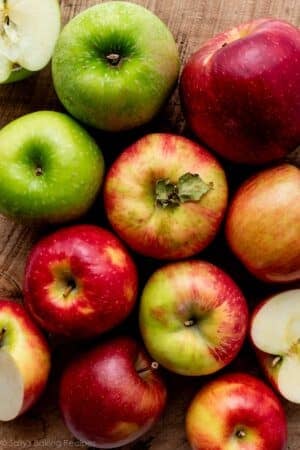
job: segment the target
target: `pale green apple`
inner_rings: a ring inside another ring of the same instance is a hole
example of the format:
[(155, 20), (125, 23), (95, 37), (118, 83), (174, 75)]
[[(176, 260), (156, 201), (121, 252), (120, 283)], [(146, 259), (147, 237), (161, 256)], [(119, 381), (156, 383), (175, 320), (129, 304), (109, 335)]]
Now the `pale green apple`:
[(9, 83), (21, 80), (40, 70), (47, 65), (51, 57), (60, 32), (61, 22), (61, 16), (58, 0), (0, 0), (0, 83)]
[(53, 57), (52, 69), (55, 88), (60, 100), (71, 114), (83, 122), (103, 130), (116, 131), (134, 128), (151, 120), (160, 109), (171, 92), (179, 73), (179, 55), (173, 36), (164, 23), (150, 11), (136, 4), (118, 1), (103, 3), (87, 9), (69, 22), (60, 35)]
[(23, 116), (5, 126), (0, 132), (0, 213), (18, 220), (50, 222), (62, 222), (77, 218), (87, 211), (98, 193), (102, 180), (104, 169), (104, 163), (102, 154), (96, 143), (88, 133), (71, 118), (64, 114), (51, 111), (40, 111)]

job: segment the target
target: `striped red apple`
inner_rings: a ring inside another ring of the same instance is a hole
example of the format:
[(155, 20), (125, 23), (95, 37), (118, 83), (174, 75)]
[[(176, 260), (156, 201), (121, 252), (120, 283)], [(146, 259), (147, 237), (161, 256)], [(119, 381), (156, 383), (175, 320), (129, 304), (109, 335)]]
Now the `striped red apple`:
[(110, 169), (107, 176), (104, 191), (106, 213), (111, 224), (120, 237), (134, 250), (144, 255), (159, 259), (175, 259), (187, 257), (204, 249), (214, 238), (219, 228), (224, 215), (227, 203), (227, 183), (223, 169), (214, 157), (202, 147), (187, 139), (176, 135), (159, 133), (145, 136), (128, 148), (119, 156)]
[(207, 384), (197, 393), (188, 410), (186, 418), (186, 431), (189, 442), (193, 450), (285, 450), (287, 442), (287, 427), (285, 415), (282, 405), (270, 388), (257, 378), (243, 373), (236, 373), (223, 376)]

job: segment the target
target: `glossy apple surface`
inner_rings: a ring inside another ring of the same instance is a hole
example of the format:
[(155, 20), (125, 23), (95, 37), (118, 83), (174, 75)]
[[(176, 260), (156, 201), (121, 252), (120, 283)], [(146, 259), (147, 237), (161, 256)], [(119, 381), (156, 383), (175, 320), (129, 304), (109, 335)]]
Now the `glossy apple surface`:
[(104, 332), (117, 325), (129, 315), (135, 303), (137, 292), (137, 274), (134, 262), (119, 240), (110, 232), (102, 228), (90, 225), (78, 225), (64, 228), (44, 238), (36, 244), (29, 256), (25, 271), (24, 294), (26, 307), (41, 326), (50, 332), (76, 339), (94, 336)]
[(104, 169), (104, 163), (102, 154), (96, 143), (88, 133), (72, 119), (64, 114), (52, 111), (38, 111), (16, 119), (1, 129), (0, 134), (0, 213), (20, 221), (31, 221), (55, 223), (68, 221), (79, 217), (87, 211), (95, 199), (101, 185)]
[(166, 402), (166, 389), (164, 383), (151, 364), (155, 367), (140, 345), (130, 338), (118, 338), (100, 345), (73, 362), (65, 371), (62, 378), (60, 390), (60, 406), (65, 423), (74, 436), (90, 446), (101, 448), (112, 448), (119, 447), (135, 440), (145, 433), (160, 417)]
[(287, 425), (284, 411), (279, 401), (273, 392), (260, 380), (252, 376), (242, 373), (236, 373), (220, 377), (209, 383), (200, 390), (193, 400), (188, 410), (186, 420), (186, 431), (189, 442), (193, 450), (285, 450), (287, 442)]
[[(40, 70), (46, 66), (50, 60), (60, 31), (60, 8), (58, 0), (28, 0), (24, 1), (16, 0), (1, 0), (0, 9), (0, 83), (9, 83), (21, 80)], [(47, 26), (44, 25), (47, 20)]]
[(300, 280), (300, 169), (290, 164), (283, 164), (258, 173), (242, 184), (238, 190), (229, 208), (226, 224), (226, 234), (229, 245), (235, 254), (252, 274), (263, 281), (275, 283)]
[(139, 126), (151, 120), (160, 109), (173, 89), (179, 70), (179, 60), (178, 51), (173, 36), (164, 23), (150, 11), (136, 4), (122, 1), (112, 1), (96, 5), (82, 12), (69, 22), (60, 35), (53, 57), (52, 69), (54, 84), (58, 96), (65, 107), (73, 116), (85, 123), (107, 131), (117, 131), (129, 129)]
[(39, 330), (20, 304), (4, 299), (0, 299), (0, 421), (9, 421), (14, 419), (25, 412), (38, 400), (46, 385), (50, 369), (50, 352), (46, 341)]
[(256, 349), (259, 360), (267, 376), (273, 385), (280, 393), (283, 397), (292, 402), (300, 404), (300, 391), (299, 387), (300, 371), (300, 289), (294, 289), (281, 292), (269, 298), (258, 306), (253, 314), (250, 331), (252, 341)]
[(110, 169), (107, 176), (104, 191), (106, 213), (114, 229), (129, 246), (141, 254), (159, 259), (176, 259), (190, 256), (204, 249), (213, 239), (217, 233), (224, 215), (227, 203), (227, 184), (224, 172), (217, 160), (201, 146), (181, 136), (157, 133), (145, 136), (128, 148), (119, 156)]
[(220, 269), (210, 263), (195, 260), (170, 264), (159, 269), (150, 277), (142, 293), (140, 308), (140, 328), (146, 347), (153, 358), (166, 368), (181, 375), (207, 375), (219, 370), (228, 364), (235, 358), (243, 343), (247, 329), (248, 319), (248, 313), (246, 301), (240, 290), (231, 278)]
[(261, 164), (280, 159), (288, 152), (295, 149), (300, 143), (300, 73), (299, 69), (300, 51), (300, 30), (288, 23), (277, 19), (266, 18), (240, 25), (207, 41), (188, 61), (183, 71), (180, 84), (182, 101), (187, 121), (197, 136), (222, 156), (238, 163)]

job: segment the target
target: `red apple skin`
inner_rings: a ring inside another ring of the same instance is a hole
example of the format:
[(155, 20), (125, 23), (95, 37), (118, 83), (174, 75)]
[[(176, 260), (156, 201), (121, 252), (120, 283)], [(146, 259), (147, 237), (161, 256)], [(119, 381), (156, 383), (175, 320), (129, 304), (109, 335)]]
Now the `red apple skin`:
[(130, 338), (120, 337), (100, 345), (73, 362), (65, 371), (62, 378), (60, 389), (60, 405), (62, 414), (67, 426), (74, 436), (89, 445), (101, 448), (112, 448), (122, 446), (137, 439), (149, 429), (159, 418), (164, 408), (166, 401), (166, 388), (160, 376), (153, 369), (140, 374), (136, 371), (151, 367), (151, 361), (139, 344)]
[(241, 185), (229, 207), (225, 228), (227, 240), (232, 250), (250, 272), (258, 278), (266, 282), (279, 283), (285, 283), (300, 280), (300, 170), (295, 166), (288, 164), (283, 164), (263, 171), (255, 175)]
[[(42, 239), (34, 248), (29, 257), (25, 273), (24, 294), (26, 307), (39, 324), (50, 332), (76, 339), (92, 337), (111, 329), (127, 317), (133, 308), (137, 294), (137, 273), (135, 265), (127, 251), (117, 238), (110, 232), (100, 227), (89, 225), (77, 225), (62, 229)], [(76, 287), (65, 297), (70, 281), (75, 282)]]
[[(11, 328), (14, 334), (10, 339), (10, 348), (9, 353), (13, 356), (23, 377), (24, 385), (24, 396), (22, 408), (19, 415), (23, 414), (33, 406), (42, 394), (46, 386), (50, 370), (51, 360), (50, 349), (44, 336), (29, 316), (22, 305), (11, 300), (5, 299), (0, 299), (0, 318), (1, 324), (7, 323), (8, 334)], [(15, 331), (18, 326), (18, 332)]]
[[(193, 450), (285, 450), (287, 442), (287, 427), (285, 415), (282, 405), (270, 388), (257, 378), (243, 373), (235, 373), (220, 377), (209, 383), (199, 391), (189, 408), (186, 419), (186, 430), (188, 439)], [(239, 437), (235, 434), (240, 430), (245, 432), (245, 437)]]
[(296, 148), (300, 141), (300, 73), (299, 69), (300, 59), (300, 31), (286, 21), (267, 18), (240, 25), (207, 41), (190, 59), (184, 68), (180, 83), (181, 100), (188, 124), (198, 137), (222, 156), (234, 162), (252, 164), (261, 164), (280, 159), (289, 151)]
[[(171, 260), (184, 258), (196, 254), (209, 245), (216, 235), (225, 213), (227, 202), (228, 191), (226, 177), (222, 168), (215, 158), (206, 150), (197, 144), (183, 137), (165, 133), (157, 133), (145, 136), (124, 151), (114, 163), (107, 174), (104, 190), (105, 209), (110, 223), (119, 236), (133, 249), (138, 253), (158, 259), (166, 259)], [(212, 183), (214, 187), (198, 201), (189, 201), (176, 206), (163, 208), (156, 205), (155, 196), (155, 190), (156, 182), (161, 179), (168, 179), (173, 183), (177, 183), (178, 179), (186, 173), (198, 174), (205, 183)]]

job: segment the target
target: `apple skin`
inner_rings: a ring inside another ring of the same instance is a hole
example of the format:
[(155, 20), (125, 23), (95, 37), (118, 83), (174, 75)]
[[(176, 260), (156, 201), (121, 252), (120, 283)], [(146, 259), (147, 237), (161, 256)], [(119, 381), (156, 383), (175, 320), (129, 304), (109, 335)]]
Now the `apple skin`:
[[(220, 377), (209, 383), (200, 390), (193, 400), (188, 410), (186, 420), (186, 430), (188, 439), (193, 450), (285, 450), (287, 442), (287, 427), (285, 414), (281, 404), (273, 392), (259, 379), (244, 373), (235, 373)], [(241, 437), (241, 432), (246, 435)]]
[(76, 122), (65, 114), (52, 111), (38, 111), (21, 117), (13, 121), (0, 130), (0, 213), (18, 221), (59, 223), (72, 220), (81, 216), (87, 211), (95, 199), (101, 186), (104, 170), (104, 162), (102, 154), (96, 143), (88, 133)]
[(289, 23), (276, 19), (266, 18), (243, 24), (208, 41), (191, 57), (184, 68), (180, 83), (181, 100), (188, 124), (198, 137), (222, 156), (234, 162), (252, 164), (264, 164), (279, 159), (298, 146), (300, 141), (300, 93), (298, 87), (300, 83), (299, 61), (300, 57), (300, 31)]
[(65, 371), (62, 378), (60, 389), (60, 405), (62, 414), (67, 427), (76, 438), (91, 446), (99, 448), (112, 448), (119, 447), (135, 440), (148, 431), (161, 415), (166, 402), (166, 387), (160, 376), (152, 369), (139, 373), (139, 371), (151, 366), (151, 360), (140, 345), (131, 338), (121, 337), (99, 345), (73, 362)]
[(18, 416), (24, 413), (34, 405), (44, 390), (47, 382), (50, 369), (50, 351), (47, 342), (42, 334), (25, 310), (22, 305), (7, 299), (0, 299), (0, 330), (6, 330), (0, 346), (0, 352), (4, 351), (11, 355), (15, 362), (21, 374), (24, 388), (24, 394), (23, 403)]
[[(69, 22), (60, 35), (52, 60), (52, 69), (54, 85), (58, 96), (65, 107), (74, 117), (91, 126), (108, 131), (118, 131), (130, 129), (144, 124), (151, 120), (163, 105), (173, 88), (179, 74), (179, 55), (173, 36), (164, 23), (150, 11), (137, 4), (120, 1), (112, 1), (96, 5), (84, 11)], [(112, 64), (106, 57), (110, 55), (118, 55), (122, 58), (119, 63)]]
[[(145, 136), (124, 151), (117, 159), (111, 167), (107, 175), (104, 188), (104, 197), (106, 213), (113, 228), (126, 243), (138, 253), (158, 259), (178, 259), (190, 256), (199, 252), (209, 245), (216, 235), (218, 231), (226, 210), (228, 190), (225, 173), (215, 158), (201, 146), (183, 137), (165, 133), (157, 133)], [(188, 201), (175, 206), (171, 204), (166, 207), (159, 206), (156, 201), (156, 183), (160, 180), (169, 180), (173, 183), (177, 183), (180, 177), (187, 173), (198, 174), (206, 184), (212, 183), (213, 187), (197, 201)]]
[(61, 229), (39, 241), (33, 249), (29, 256), (25, 271), (24, 290), (25, 305), (41, 327), (53, 333), (75, 339), (92, 337), (104, 332), (117, 325), (127, 317), (134, 306), (137, 294), (137, 273), (135, 265), (127, 251), (116, 237), (110, 232), (100, 227), (89, 225), (77, 225)]
[(30, 71), (25, 69), (21, 67), (17, 67), (19, 68), (12, 70), (12, 71), (8, 79), (0, 84), (4, 84), (3, 85), (21, 81), (24, 80), (37, 73), (37, 72)]
[(195, 260), (173, 263), (165, 266), (157, 270), (149, 279), (142, 293), (139, 319), (141, 332), (145, 345), (151, 356), (163, 366), (169, 370), (182, 375), (194, 376), (211, 374), (221, 369), (232, 361), (237, 355), (243, 343), (247, 331), (248, 319), (248, 311), (245, 299), (240, 290), (231, 278), (220, 269), (208, 262)]
[(232, 250), (250, 272), (256, 277), (266, 282), (279, 283), (285, 283), (300, 280), (300, 170), (295, 166), (288, 164), (282, 164), (278, 166), (267, 169), (246, 180), (238, 190), (229, 207), (225, 228), (227, 240)]

